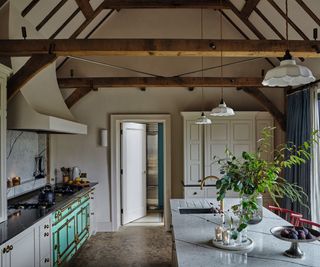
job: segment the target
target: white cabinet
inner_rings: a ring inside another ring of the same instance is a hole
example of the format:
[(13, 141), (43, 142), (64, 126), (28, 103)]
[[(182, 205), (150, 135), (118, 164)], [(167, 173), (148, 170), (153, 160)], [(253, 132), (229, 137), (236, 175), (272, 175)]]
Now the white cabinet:
[(90, 225), (89, 232), (90, 236), (95, 234), (96, 232), (96, 222), (95, 205), (95, 188), (93, 187), (89, 194), (90, 196), (90, 201), (89, 199), (90, 205)]
[(7, 178), (6, 169), (6, 144), (7, 114), (7, 81), (8, 77), (12, 74), (12, 70), (1, 64), (0, 65), (0, 178), (1, 176), (0, 183), (0, 223), (7, 219), (7, 193), (6, 176)]
[(0, 247), (1, 251), (1, 259), (2, 267), (48, 267), (52, 266), (51, 263), (51, 229), (50, 216), (47, 217), (30, 227), (13, 238), (8, 241)]
[(42, 267), (51, 266), (51, 262), (52, 260), (51, 256), (52, 252), (52, 239), (51, 232), (52, 234), (51, 227), (51, 219), (50, 221), (51, 216), (49, 216), (39, 222), (36, 226), (36, 229), (38, 237), (37, 242), (38, 242), (39, 250), (40, 267)]
[(21, 233), (4, 244), (1, 251), (2, 257), (2, 265), (8, 267), (20, 267), (22, 266), (27, 267), (31, 267), (38, 266), (38, 260), (39, 260), (36, 256), (36, 232), (34, 227), (31, 227)]
[[(236, 116), (226, 117), (212, 117), (212, 125), (196, 125), (195, 120), (200, 116), (200, 112), (182, 112), (184, 123), (184, 170), (185, 198), (215, 197), (216, 187), (207, 187), (202, 191), (199, 187), (199, 180), (206, 176), (211, 175), (221, 177), (217, 160), (225, 158), (225, 153), (227, 148), (237, 156), (241, 156), (243, 151), (255, 152), (257, 148), (257, 141), (260, 137), (261, 132), (264, 127), (273, 126), (273, 117), (267, 112), (252, 112), (236, 112)], [(215, 181), (209, 180), (205, 183), (208, 185), (214, 185)], [(236, 193), (229, 193), (233, 196), (236, 196)]]

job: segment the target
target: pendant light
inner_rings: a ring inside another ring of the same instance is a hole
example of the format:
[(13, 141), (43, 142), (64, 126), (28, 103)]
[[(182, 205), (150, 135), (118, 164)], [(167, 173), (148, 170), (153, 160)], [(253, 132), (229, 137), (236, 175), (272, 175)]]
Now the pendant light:
[[(196, 119), (195, 124), (201, 125), (205, 125), (210, 124), (212, 123), (211, 119), (210, 119), (205, 115), (204, 110), (204, 94), (203, 85), (201, 88), (201, 92), (202, 112), (200, 117)], [(201, 9), (201, 41), (203, 38), (203, 9)], [(202, 85), (203, 83), (203, 55), (201, 58), (201, 69)]]
[[(218, 107), (212, 109), (210, 115), (215, 116), (231, 116), (235, 115), (235, 114), (232, 108), (228, 107), (227, 106), (223, 98), (223, 87), (221, 87), (221, 98)], [(223, 59), (222, 48), (221, 46), (220, 55), (220, 76), (222, 79), (223, 75)], [(220, 39), (222, 42), (222, 14), (220, 11)]]
[(292, 57), (289, 50), (288, 26), (288, 0), (286, 0), (285, 6), (286, 10), (286, 31), (287, 49), (283, 58), (281, 62), (280, 61), (280, 66), (274, 68), (268, 71), (261, 85), (272, 87), (279, 86), (277, 87), (295, 86), (307, 84), (315, 81), (315, 78), (312, 73), (311, 70), (304, 66), (297, 65), (295, 60)]

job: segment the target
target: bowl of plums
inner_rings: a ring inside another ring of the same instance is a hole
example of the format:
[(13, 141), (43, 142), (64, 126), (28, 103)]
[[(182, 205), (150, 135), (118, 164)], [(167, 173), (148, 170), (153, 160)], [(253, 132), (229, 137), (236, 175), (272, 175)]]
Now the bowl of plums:
[(300, 243), (312, 242), (316, 241), (320, 241), (320, 232), (314, 229), (306, 227), (290, 226), (281, 226), (277, 227), (274, 227), (270, 230), (273, 235), (279, 239), (283, 240), (284, 241), (291, 242), (291, 247), (283, 253), (285, 254), (283, 255), (293, 258), (303, 258), (304, 256), (304, 252), (300, 249), (299, 244)]

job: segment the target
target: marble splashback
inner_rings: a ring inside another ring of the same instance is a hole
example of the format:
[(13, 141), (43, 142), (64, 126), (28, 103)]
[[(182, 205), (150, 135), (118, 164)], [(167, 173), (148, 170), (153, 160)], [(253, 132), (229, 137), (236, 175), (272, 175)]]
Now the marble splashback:
[[(29, 191), (45, 184), (45, 179), (40, 179), (39, 181), (35, 181), (33, 174), (35, 170), (35, 157), (39, 155), (44, 156), (44, 161), (43, 165), (45, 170), (47, 169), (46, 162), (46, 134), (38, 134), (34, 132), (17, 131), (7, 130), (7, 148), (6, 146), (7, 153), (7, 178), (17, 176), (21, 177), (21, 183), (22, 185), (16, 188), (8, 189), (8, 195), (12, 196), (12, 194), (16, 195), (24, 193), (25, 191)], [(17, 191), (18, 194), (11, 193)]]

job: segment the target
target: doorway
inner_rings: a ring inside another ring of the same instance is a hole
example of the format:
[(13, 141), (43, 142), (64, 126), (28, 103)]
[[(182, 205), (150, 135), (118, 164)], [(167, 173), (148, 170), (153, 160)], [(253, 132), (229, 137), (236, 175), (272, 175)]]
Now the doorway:
[(145, 123), (125, 122), (121, 124), (121, 216), (121, 224), (131, 226), (158, 226), (163, 225), (163, 191), (163, 166), (163, 150), (163, 123), (151, 122)]
[[(121, 159), (121, 152), (123, 148), (121, 140), (121, 126), (125, 123), (130, 123), (145, 124), (147, 133), (146, 136), (146, 181), (145, 192), (146, 196), (145, 200), (146, 214), (149, 216), (145, 216), (139, 221), (139, 219), (135, 220), (135, 223), (145, 223), (156, 220), (161, 223), (169, 230), (170, 222), (169, 201), (171, 194), (171, 134), (170, 115), (164, 114), (152, 114), (124, 115), (111, 115), (111, 198), (112, 204), (111, 208), (112, 214), (112, 230), (117, 231), (122, 223), (122, 216), (121, 212), (126, 212), (123, 210), (123, 195), (121, 194), (123, 190), (121, 181), (122, 177), (121, 170), (122, 166)], [(157, 138), (156, 150), (154, 142)], [(147, 147), (149, 142), (149, 150)], [(157, 156), (155, 158), (155, 152)], [(140, 180), (142, 185), (142, 180)]]

